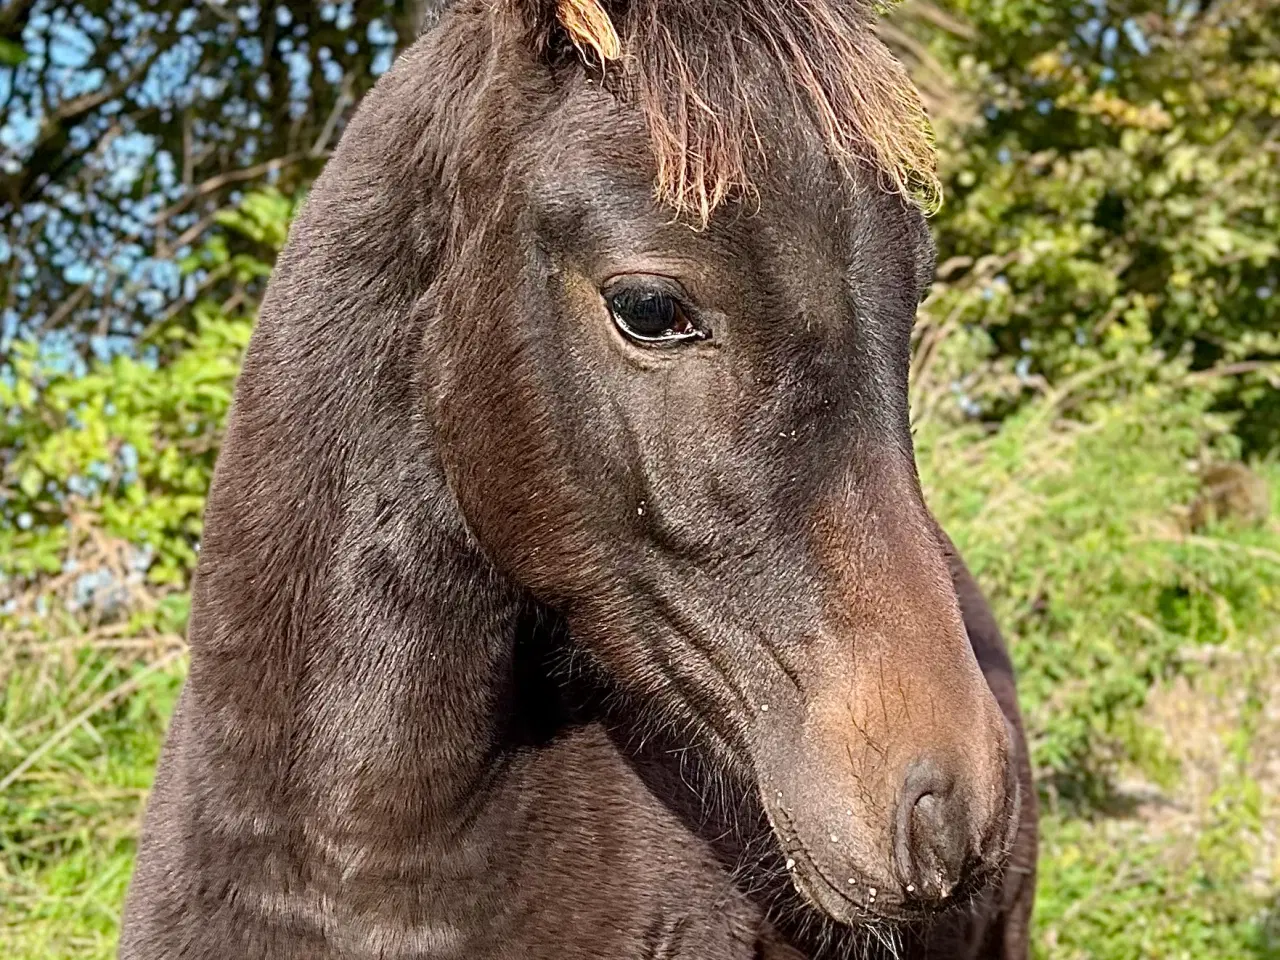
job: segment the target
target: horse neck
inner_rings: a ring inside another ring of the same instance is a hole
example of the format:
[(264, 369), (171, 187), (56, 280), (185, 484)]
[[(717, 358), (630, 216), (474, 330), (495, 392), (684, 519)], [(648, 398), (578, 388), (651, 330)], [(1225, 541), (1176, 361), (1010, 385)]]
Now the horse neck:
[(287, 437), (260, 432), (252, 396), (261, 365), (250, 361), (209, 503), (204, 550), (197, 576), (190, 635), (192, 662), (186, 708), (209, 761), (208, 775), (227, 780), (228, 800), (244, 810), (297, 810), (322, 832), (374, 831), (416, 836), (433, 826), (446, 831), (479, 796), (478, 788), (501, 753), (512, 698), (511, 663), (523, 599), (472, 546), (453, 514), (452, 500), (431, 461), (416, 462), (406, 444), (374, 452), (374, 436), (346, 446), (335, 435), (328, 450), (296, 448)]
[(386, 95), (358, 116), (294, 226), (268, 290), (242, 373), (209, 501), (190, 630), (192, 667), (182, 710), (207, 762), (201, 776), (219, 796), (216, 809), (245, 811), (244, 816), (291, 817), (326, 835), (420, 837), (434, 829), (448, 835), (498, 760), (510, 714), (512, 653), (524, 601), (521, 591), (495, 571), (472, 542), (439, 466), (423, 411), (424, 327), (432, 311), (418, 296), (430, 284), (433, 252), (421, 249), (423, 236), (443, 236), (442, 212), (420, 196), (420, 172), (387, 159), (419, 155), (412, 142), (386, 144), (383, 131), (422, 131), (422, 122), (393, 124), (377, 112), (396, 97)]

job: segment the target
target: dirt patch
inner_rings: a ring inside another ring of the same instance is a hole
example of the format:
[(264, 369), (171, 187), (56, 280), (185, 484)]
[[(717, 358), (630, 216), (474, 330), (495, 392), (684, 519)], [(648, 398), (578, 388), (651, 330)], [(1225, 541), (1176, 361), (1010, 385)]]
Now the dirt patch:
[(1166, 790), (1137, 775), (1122, 782), (1118, 787), (1148, 831), (1181, 841), (1174, 846), (1189, 858), (1197, 855), (1199, 838), (1225, 817), (1235, 818), (1247, 794), (1260, 804), (1260, 815), (1252, 825), (1250, 843), (1256, 842), (1251, 885), (1260, 896), (1274, 895), (1280, 887), (1280, 641), (1250, 643), (1248, 651), (1210, 651), (1197, 653), (1205, 669), (1196, 669), (1153, 692), (1144, 711), (1144, 720), (1162, 736), (1165, 749), (1178, 766), (1177, 785)]

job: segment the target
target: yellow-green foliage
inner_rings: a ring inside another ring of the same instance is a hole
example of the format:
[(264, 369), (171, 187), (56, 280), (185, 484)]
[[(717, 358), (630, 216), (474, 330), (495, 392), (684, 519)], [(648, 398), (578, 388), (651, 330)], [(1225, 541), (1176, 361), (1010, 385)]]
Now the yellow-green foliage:
[[(933, 52), (945, 65), (959, 96), (971, 102), (975, 123), (949, 127), (942, 140), (947, 203), (934, 222), (944, 256), (958, 273), (983, 257), (996, 265), (986, 280), (988, 297), (966, 315), (985, 329), (1001, 354), (1056, 382), (1134, 345), (1151, 345), (1171, 357), (1186, 352), (1199, 368), (1276, 358), (1280, 351), (1280, 6), (1272, 0), (1224, 0), (1217, 2), (1046, 3), (1041, 0), (956, 0), (948, 5), (970, 25), (971, 33), (930, 32)], [(1225, 406), (1250, 413), (1238, 430), (1252, 448), (1271, 448), (1280, 438), (1280, 405), (1272, 374), (1219, 382)]]
[[(75, 562), (91, 530), (139, 548), (138, 565), (152, 584), (185, 585), (195, 558), (204, 499), (241, 355), (250, 335), (253, 311), (201, 299), (132, 355), (92, 364), (87, 371), (72, 359), (19, 341), (10, 354), (6, 377), (0, 377), (0, 450), (6, 451), (0, 488), (0, 593), (42, 576), (65, 574), (68, 558)], [(294, 203), (276, 193), (252, 194), (240, 207), (218, 216), (224, 231), (214, 234), (184, 266), (210, 277), (234, 277), (242, 282), (269, 274), (270, 264), (250, 255), (229, 253), (228, 235), (251, 240), (271, 251), (282, 246)]]
[[(1244, 621), (1263, 624), (1280, 613), (1280, 554), (1239, 541), (1182, 536), (1177, 507), (1190, 501), (1197, 490), (1192, 463), (1223, 446), (1206, 411), (1207, 395), (1187, 385), (1178, 368), (1147, 361), (1130, 367), (1131, 389), (1112, 389), (1106, 400), (1090, 397), (1088, 383), (1053, 393), (1022, 408), (988, 437), (977, 427), (923, 427), (917, 434), (919, 457), (933, 507), (993, 597), (1000, 622), (1015, 644), (1023, 701), (1031, 716), (1036, 763), (1053, 787), (1098, 789), (1098, 776), (1138, 745), (1130, 719), (1154, 684), (1178, 669), (1188, 646), (1228, 642)], [(1074, 410), (1070, 420), (1059, 412), (1067, 405)]]

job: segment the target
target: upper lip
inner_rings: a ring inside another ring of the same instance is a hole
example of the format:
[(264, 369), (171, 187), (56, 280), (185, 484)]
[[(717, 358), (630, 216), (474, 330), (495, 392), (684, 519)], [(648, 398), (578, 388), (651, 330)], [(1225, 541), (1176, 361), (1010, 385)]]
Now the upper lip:
[(790, 856), (796, 862), (791, 871), (792, 882), (802, 894), (828, 915), (839, 922), (852, 926), (879, 915), (875, 914), (839, 889), (802, 850), (797, 850)]

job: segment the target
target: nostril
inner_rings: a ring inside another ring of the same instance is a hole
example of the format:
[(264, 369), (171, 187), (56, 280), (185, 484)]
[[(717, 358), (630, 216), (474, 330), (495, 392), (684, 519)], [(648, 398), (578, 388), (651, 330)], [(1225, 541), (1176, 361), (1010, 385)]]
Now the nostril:
[(911, 816), (912, 822), (912, 829), (918, 834), (936, 834), (942, 827), (941, 807), (942, 803), (934, 793), (925, 793), (916, 800)]
[(930, 761), (918, 761), (909, 768), (903, 784), (895, 825), (895, 854), (902, 885), (913, 898), (921, 900), (942, 900), (948, 896), (959, 881), (965, 865), (967, 829), (962, 805), (957, 801), (953, 780)]

